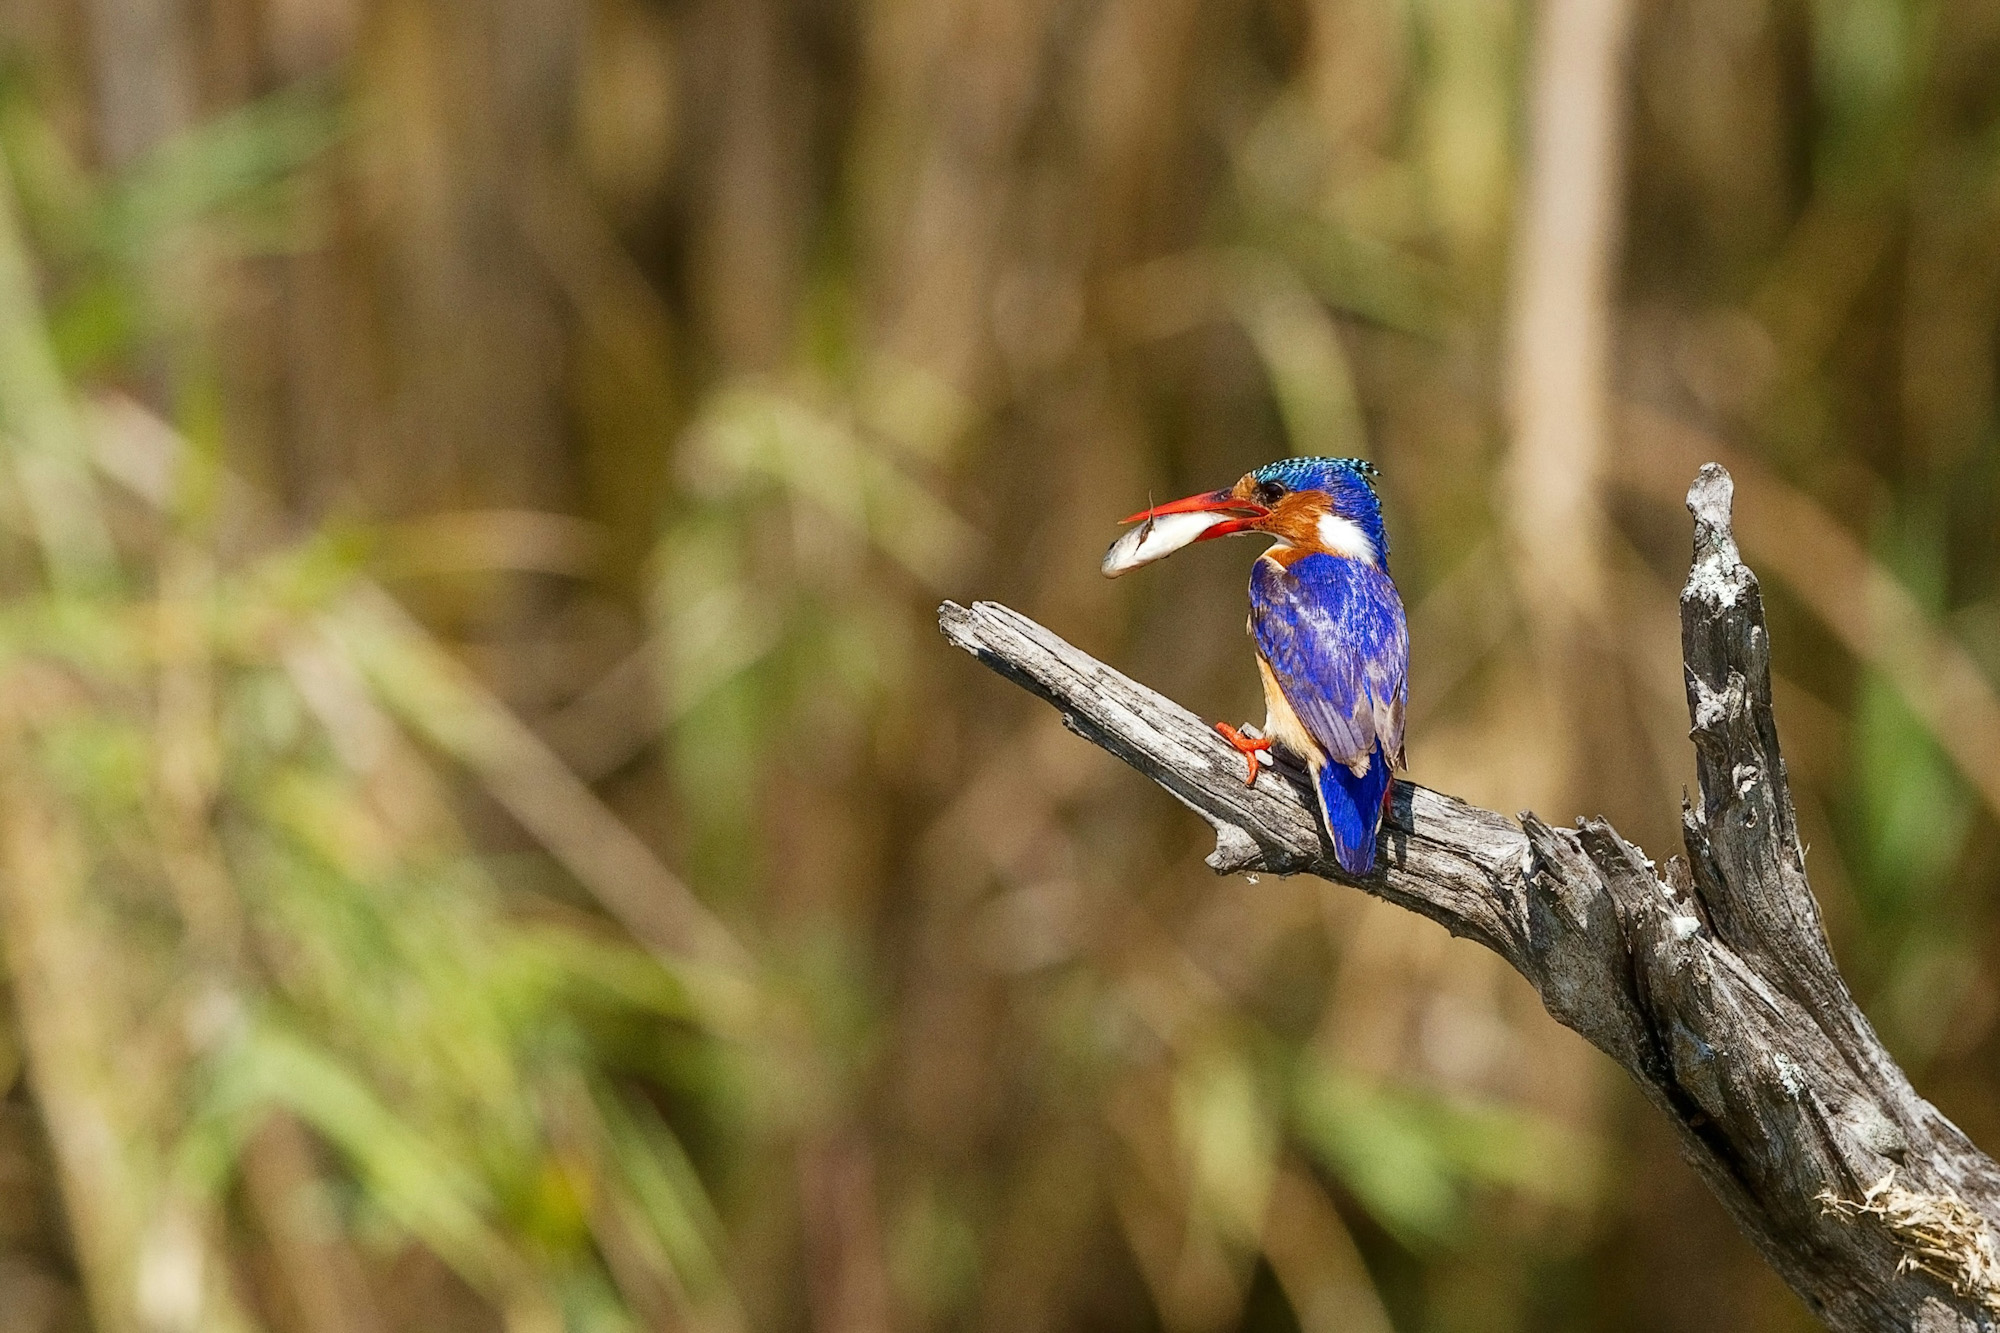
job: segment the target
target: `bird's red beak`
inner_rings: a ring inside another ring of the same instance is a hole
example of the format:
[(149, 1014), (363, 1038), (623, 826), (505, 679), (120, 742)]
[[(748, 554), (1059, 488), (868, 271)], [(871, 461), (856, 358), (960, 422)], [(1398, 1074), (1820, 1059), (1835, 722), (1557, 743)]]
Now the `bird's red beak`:
[(1140, 511), (1120, 521), (1126, 524), (1142, 522), (1157, 516), (1179, 513), (1233, 513), (1240, 516), (1213, 525), (1196, 537), (1196, 541), (1208, 540), (1248, 530), (1271, 512), (1268, 507), (1238, 496), (1229, 488), (1187, 497)]

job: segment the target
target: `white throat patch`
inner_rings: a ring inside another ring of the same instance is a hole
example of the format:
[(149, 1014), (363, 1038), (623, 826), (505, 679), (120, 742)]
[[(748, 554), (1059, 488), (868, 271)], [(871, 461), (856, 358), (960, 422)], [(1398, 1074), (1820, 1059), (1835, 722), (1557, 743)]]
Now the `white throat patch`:
[(1329, 513), (1318, 519), (1318, 535), (1321, 545), (1331, 553), (1360, 560), (1371, 566), (1378, 565), (1378, 553), (1360, 526), (1351, 520)]

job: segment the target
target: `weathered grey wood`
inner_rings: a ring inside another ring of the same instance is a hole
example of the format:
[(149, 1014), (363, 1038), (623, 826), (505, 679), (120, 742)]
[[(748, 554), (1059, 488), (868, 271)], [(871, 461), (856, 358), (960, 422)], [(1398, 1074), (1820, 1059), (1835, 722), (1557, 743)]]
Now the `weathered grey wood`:
[(1993, 1237), (2000, 1218), (2000, 1169), (1912, 1088), (1848, 993), (1830, 952), (1807, 878), (1771, 706), (1768, 645), (1757, 580), (1739, 558), (1730, 528), (1730, 477), (1710, 463), (1688, 493), (1695, 524), (1694, 564), (1682, 596), (1683, 644), (1701, 798), (1683, 812), (1688, 857), (1657, 866), (1600, 818), (1557, 829), (1526, 813), (1518, 822), (1411, 783), (1398, 782), (1377, 872), (1360, 880), (1341, 872), (1323, 841), (1301, 776), (1268, 768), (1246, 788), (1242, 758), (1200, 718), (1083, 653), (1026, 617), (994, 603), (939, 608), (946, 638), (1061, 710), (1066, 726), (1156, 781), (1214, 827), (1216, 871), (1308, 872), (1351, 885), (1423, 915), (1499, 953), (1534, 986), (1551, 1014), (1615, 1059), (1677, 1128), (1686, 1156), (1765, 1257), (1832, 1330), (1993, 1330), (2000, 1325), (2000, 1265)]

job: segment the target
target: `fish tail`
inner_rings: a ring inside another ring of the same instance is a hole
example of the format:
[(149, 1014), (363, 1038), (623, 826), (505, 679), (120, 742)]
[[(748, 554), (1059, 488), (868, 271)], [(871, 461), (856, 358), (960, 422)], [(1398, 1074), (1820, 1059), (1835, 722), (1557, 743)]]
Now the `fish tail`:
[(1373, 869), (1378, 831), (1388, 802), (1391, 785), (1391, 767), (1384, 756), (1377, 752), (1371, 754), (1366, 771), (1357, 777), (1344, 763), (1329, 760), (1314, 775), (1323, 820), (1339, 865), (1351, 875), (1366, 875)]

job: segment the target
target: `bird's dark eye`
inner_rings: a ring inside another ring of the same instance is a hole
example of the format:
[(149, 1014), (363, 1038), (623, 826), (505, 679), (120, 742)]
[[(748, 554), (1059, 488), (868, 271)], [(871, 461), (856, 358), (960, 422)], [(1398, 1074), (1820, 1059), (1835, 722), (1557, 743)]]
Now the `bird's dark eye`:
[(1255, 494), (1258, 502), (1268, 507), (1276, 505), (1287, 493), (1287, 489), (1282, 484), (1272, 481), (1261, 481), (1256, 488)]

